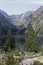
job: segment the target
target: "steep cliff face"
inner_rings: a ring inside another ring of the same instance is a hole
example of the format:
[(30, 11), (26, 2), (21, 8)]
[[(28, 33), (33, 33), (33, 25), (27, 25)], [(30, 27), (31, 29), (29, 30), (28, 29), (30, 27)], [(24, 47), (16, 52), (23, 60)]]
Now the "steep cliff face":
[(35, 31), (38, 37), (39, 36), (43, 36), (43, 6), (41, 7), (36, 11), (34, 13), (32, 17), (32, 26)]
[(18, 29), (15, 25), (11, 24), (11, 22), (10, 22), (8, 17), (9, 17), (5, 12), (1, 11), (0, 12), (0, 35), (6, 35), (7, 32), (10, 27), (11, 29), (15, 31), (12, 32), (16, 33)]

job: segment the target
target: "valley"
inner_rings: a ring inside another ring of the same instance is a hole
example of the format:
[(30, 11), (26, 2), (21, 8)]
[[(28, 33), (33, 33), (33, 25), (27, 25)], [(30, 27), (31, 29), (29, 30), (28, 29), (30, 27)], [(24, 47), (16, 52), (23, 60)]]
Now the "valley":
[[(29, 11), (16, 15), (9, 15), (5, 12), (2, 10), (0, 10), (0, 65), (11, 65), (9, 64), (14, 65), (14, 64), (17, 65), (35, 65), (33, 64), (31, 64), (30, 60), (32, 60), (32, 62), (33, 63), (33, 61), (37, 63), (36, 64), (41, 63), (38, 65), (42, 64), (40, 65), (43, 65), (43, 6), (39, 7), (36, 11)], [(22, 63), (23, 61), (23, 64), (18, 64), (21, 63)], [(27, 63), (29, 64), (25, 64), (25, 62)], [(4, 62), (3, 60), (4, 58)]]

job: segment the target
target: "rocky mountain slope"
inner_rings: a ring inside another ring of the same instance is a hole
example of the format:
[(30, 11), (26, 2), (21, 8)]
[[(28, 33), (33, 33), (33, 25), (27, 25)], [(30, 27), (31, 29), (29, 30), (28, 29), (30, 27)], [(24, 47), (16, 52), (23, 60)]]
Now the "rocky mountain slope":
[(30, 25), (31, 23), (31, 25), (33, 28), (37, 36), (42, 37), (43, 35), (43, 6), (40, 7), (34, 12), (33, 13), (31, 16), (27, 17), (26, 21), (24, 22), (24, 26), (27, 27), (29, 23)]
[(19, 15), (13, 15), (9, 17), (12, 19), (11, 23), (17, 26), (23, 25), (25, 23), (29, 16), (31, 16), (33, 13), (33, 11), (30, 11), (23, 13)]
[[(10, 15), (12, 16), (9, 15), (5, 12), (1, 10), (0, 11), (0, 33), (2, 29), (2, 28), (7, 31), (8, 28), (13, 28), (15, 32), (17, 32), (17, 33), (23, 29), (25, 28), (24, 22), (25, 23), (29, 16), (31, 16), (33, 12), (31, 11), (23, 13), (20, 15)], [(18, 30), (19, 31), (17, 31), (17, 30)]]
[[(19, 15), (12, 15), (11, 16), (5, 13), (4, 11), (0, 10), (0, 20), (2, 24), (2, 21), (4, 21), (3, 24), (5, 25), (10, 25), (10, 27), (13, 27), (14, 26), (20, 29), (21, 30), (27, 27), (30, 22), (38, 37), (40, 35), (40, 36), (43, 36), (43, 6), (42, 6), (36, 10), (34, 13), (33, 11), (28, 11), (28, 12), (23, 13)], [(5, 19), (6, 19), (6, 21), (2, 19), (2, 16), (4, 16)], [(6, 23), (6, 21), (7, 21), (8, 24), (4, 24), (4, 23)], [(10, 25), (11, 24), (11, 25)], [(13, 25), (13, 26), (12, 25)]]
[(43, 6), (41, 7), (37, 10), (35, 11), (32, 17), (32, 26), (35, 31), (38, 37), (39, 36), (43, 36)]

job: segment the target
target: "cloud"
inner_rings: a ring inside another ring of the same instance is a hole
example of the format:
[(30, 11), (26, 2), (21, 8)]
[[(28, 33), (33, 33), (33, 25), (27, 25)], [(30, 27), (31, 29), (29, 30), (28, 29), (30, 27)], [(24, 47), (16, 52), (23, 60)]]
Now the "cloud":
[(9, 13), (9, 14), (13, 14), (16, 13), (16, 14), (20, 13), (31, 10), (36, 10), (38, 7), (43, 5), (43, 0), (0, 0), (0, 9), (1, 9)]
[(43, 4), (43, 0), (15, 0), (18, 2), (23, 3), (34, 4)]
[(43, 4), (43, 0), (30, 0), (29, 3), (36, 4)]
[(43, 0), (0, 0), (1, 3), (22, 3), (33, 4), (43, 4)]

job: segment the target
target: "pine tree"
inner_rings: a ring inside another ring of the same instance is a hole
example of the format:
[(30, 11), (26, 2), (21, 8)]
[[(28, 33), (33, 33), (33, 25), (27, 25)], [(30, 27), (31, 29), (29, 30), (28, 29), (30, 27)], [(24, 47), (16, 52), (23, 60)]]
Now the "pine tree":
[(16, 34), (16, 49), (19, 49), (19, 43), (18, 45), (19, 36), (20, 35)]
[(2, 48), (2, 44), (0, 40), (0, 50)]
[(0, 50), (2, 53), (3, 50), (1, 40), (0, 43)]
[(38, 47), (39, 49), (38, 45), (38, 41), (37, 41), (35, 33), (31, 25), (29, 25), (29, 27), (27, 29), (25, 40), (25, 50), (31, 52), (38, 52)]
[(11, 32), (11, 29), (9, 29), (8, 32), (5, 45), (5, 49), (6, 51), (11, 50), (13, 50), (15, 47), (15, 41), (13, 36)]

